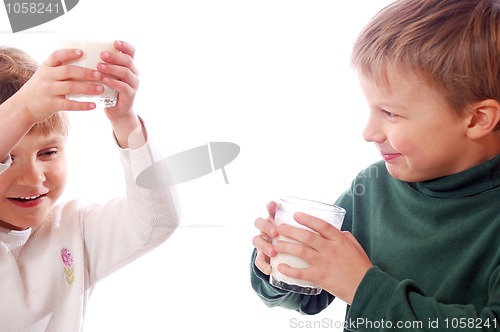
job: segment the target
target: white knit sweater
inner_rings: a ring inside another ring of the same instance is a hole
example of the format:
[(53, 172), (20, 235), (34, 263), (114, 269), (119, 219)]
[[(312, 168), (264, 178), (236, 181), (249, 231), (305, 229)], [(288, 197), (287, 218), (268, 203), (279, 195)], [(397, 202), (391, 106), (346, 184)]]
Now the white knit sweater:
[[(162, 243), (172, 234), (178, 224), (177, 215), (171, 190), (167, 187), (163, 189), (145, 189), (136, 185), (134, 180), (141, 171), (155, 162), (149, 143), (137, 150), (120, 149), (120, 155), (124, 169), (127, 190), (125, 197), (117, 199), (101, 204), (83, 206), (76, 200), (56, 205), (43, 224), (39, 227), (22, 231), (14, 231), (0, 228), (0, 331), (13, 332), (35, 331), (60, 332), (82, 331), (86, 307), (91, 291), (98, 281)], [(10, 166), (6, 164), (0, 164), (0, 174)]]

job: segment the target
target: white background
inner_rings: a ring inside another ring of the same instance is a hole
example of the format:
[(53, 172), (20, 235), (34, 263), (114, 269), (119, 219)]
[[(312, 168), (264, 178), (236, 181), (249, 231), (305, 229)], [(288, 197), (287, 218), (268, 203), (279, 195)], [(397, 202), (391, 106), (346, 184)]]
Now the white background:
[[(265, 203), (280, 194), (298, 195), (331, 203), (345, 190), (358, 172), (379, 158), (374, 146), (363, 141), (361, 134), (367, 114), (367, 108), (349, 64), (351, 48), (357, 34), (373, 15), (390, 0), (334, 1), (261, 0), (247, 1), (159, 1), (82, 0), (74, 9), (58, 19), (21, 33), (12, 34), (4, 8), (0, 10), (1, 44), (21, 47), (42, 63), (54, 49), (60, 32), (127, 40), (137, 47), (136, 64), (140, 71), (141, 84), (136, 101), (136, 110), (145, 120), (151, 135), (165, 156), (214, 141), (226, 141), (238, 144), (241, 149), (240, 155), (226, 167), (229, 184), (225, 184), (222, 173), (218, 171), (207, 176), (176, 186), (182, 225), (165, 244), (102, 281), (95, 289), (88, 308), (86, 331), (154, 331), (233, 330), (288, 331), (309, 324), (320, 324), (319, 329), (332, 330), (343, 321), (345, 304), (337, 300), (321, 314), (307, 317), (281, 308), (269, 309), (254, 294), (249, 281), (249, 268), (255, 219), (266, 214)], [(70, 141), (70, 181), (63, 199), (75, 197), (100, 201), (119, 195), (122, 189), (120, 169), (109, 126), (101, 110), (72, 114)]]

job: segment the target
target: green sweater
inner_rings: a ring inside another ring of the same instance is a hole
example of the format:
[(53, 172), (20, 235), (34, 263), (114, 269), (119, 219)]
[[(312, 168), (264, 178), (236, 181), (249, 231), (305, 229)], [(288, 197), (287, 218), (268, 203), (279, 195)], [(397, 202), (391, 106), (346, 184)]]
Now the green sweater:
[[(374, 265), (364, 277), (347, 312), (345, 324), (346, 330), (353, 331), (414, 330), (431, 331), (481, 330), (500, 331), (500, 155), (491, 160), (461, 173), (424, 182), (410, 183), (398, 180), (389, 175), (383, 162), (376, 163), (359, 174), (353, 182), (350, 189), (335, 202), (347, 210), (343, 230), (351, 231), (363, 247)], [(268, 282), (268, 277), (260, 272), (253, 264), (255, 257), (254, 250), (251, 267), (251, 282), (254, 290), (269, 307), (279, 306), (295, 310), (305, 314), (316, 314), (333, 302), (334, 296), (325, 291), (314, 297), (286, 292), (272, 287)]]

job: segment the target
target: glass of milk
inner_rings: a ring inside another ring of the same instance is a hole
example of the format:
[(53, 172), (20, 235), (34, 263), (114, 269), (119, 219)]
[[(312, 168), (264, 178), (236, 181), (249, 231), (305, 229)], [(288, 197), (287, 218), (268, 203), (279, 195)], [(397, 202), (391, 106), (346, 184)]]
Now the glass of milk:
[[(97, 69), (97, 64), (103, 61), (99, 55), (104, 51), (117, 52), (113, 45), (113, 42), (108, 41), (65, 38), (61, 38), (59, 41), (59, 48), (77, 48), (82, 50), (83, 52), (82, 56), (78, 59), (68, 63), (73, 65), (85, 67), (93, 69)], [(116, 106), (118, 94), (116, 90), (112, 89), (105, 85), (104, 85), (104, 93), (97, 95), (90, 95), (82, 94), (66, 95), (66, 98), (70, 100), (85, 102), (94, 102), (97, 108), (106, 108)]]
[[(311, 200), (300, 198), (286, 197), (276, 200), (276, 206), (275, 223), (277, 226), (283, 223), (306, 229), (313, 232), (314, 231), (296, 222), (292, 216), (297, 212), (301, 212), (306, 213), (324, 220), (328, 222), (339, 229), (341, 228), (346, 211), (341, 207)], [(292, 267), (301, 268), (308, 268), (308, 263), (298, 257), (288, 254), (279, 254), (271, 258), (270, 263), (272, 268), (269, 282), (274, 286), (281, 289), (308, 295), (315, 295), (320, 293), (322, 289), (313, 283), (305, 280), (297, 279), (284, 275), (278, 271), (277, 266), (281, 263), (286, 263)], [(272, 241), (283, 241), (296, 242), (295, 240), (280, 235)]]

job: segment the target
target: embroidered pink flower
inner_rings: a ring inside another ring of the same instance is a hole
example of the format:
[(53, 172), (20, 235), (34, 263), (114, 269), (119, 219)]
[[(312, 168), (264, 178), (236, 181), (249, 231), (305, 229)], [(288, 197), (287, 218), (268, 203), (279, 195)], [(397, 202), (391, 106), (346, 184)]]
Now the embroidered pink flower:
[(68, 249), (64, 248), (61, 252), (61, 257), (63, 262), (66, 267), (71, 267), (73, 262), (73, 258), (72, 255)]

